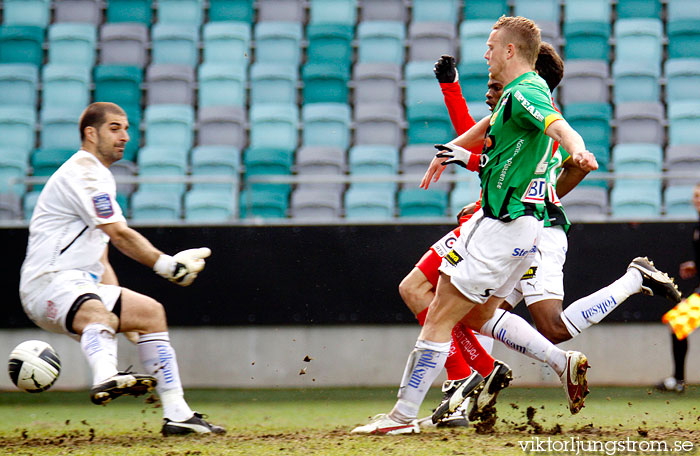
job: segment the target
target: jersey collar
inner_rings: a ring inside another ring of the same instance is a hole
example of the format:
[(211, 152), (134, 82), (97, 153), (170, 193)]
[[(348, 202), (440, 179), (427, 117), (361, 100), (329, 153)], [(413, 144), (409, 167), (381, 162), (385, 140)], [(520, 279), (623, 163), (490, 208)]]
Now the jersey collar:
[(524, 80), (533, 76), (535, 76), (538, 74), (534, 71), (530, 71), (523, 74), (518, 77), (509, 83), (504, 89), (504, 91), (509, 89), (518, 84)]

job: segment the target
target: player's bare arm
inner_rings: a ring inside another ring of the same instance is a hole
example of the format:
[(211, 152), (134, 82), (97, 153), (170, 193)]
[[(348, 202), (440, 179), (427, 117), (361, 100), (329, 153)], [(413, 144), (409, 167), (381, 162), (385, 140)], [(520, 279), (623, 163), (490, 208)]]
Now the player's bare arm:
[(558, 197), (561, 198), (567, 194), (583, 180), (589, 171), (585, 170), (580, 167), (571, 159), (567, 159), (561, 166), (562, 170), (557, 180), (556, 189)]
[(102, 225), (98, 227), (109, 236), (112, 244), (124, 254), (130, 258), (152, 269), (158, 259), (163, 253), (157, 249), (142, 235), (128, 226), (125, 222), (116, 222)]
[(556, 141), (570, 154), (572, 159), (577, 166), (583, 170), (588, 171), (592, 171), (598, 169), (598, 163), (593, 154), (587, 151), (583, 138), (563, 119), (554, 120), (546, 129), (544, 133)]

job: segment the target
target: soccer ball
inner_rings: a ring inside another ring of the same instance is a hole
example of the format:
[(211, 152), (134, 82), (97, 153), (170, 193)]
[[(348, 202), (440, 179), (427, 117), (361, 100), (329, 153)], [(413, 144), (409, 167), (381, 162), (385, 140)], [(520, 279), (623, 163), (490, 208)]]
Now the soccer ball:
[(42, 392), (50, 388), (55, 382), (59, 375), (61, 366), (60, 360), (57, 353), (48, 343), (37, 340), (29, 340), (22, 343), (15, 347), (11, 353), (9, 359), (9, 374), (12, 381), (17, 387), (27, 392), (34, 393)]

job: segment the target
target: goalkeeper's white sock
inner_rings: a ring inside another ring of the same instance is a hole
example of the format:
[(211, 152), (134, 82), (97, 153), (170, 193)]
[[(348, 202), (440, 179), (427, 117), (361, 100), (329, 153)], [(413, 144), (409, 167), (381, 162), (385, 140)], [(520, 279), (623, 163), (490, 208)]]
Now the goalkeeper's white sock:
[(414, 349), (409, 356), (398, 393), (398, 400), (388, 416), (396, 421), (406, 423), (416, 418), (420, 407), (429, 389), (442, 370), (449, 353), (451, 342), (441, 343), (424, 340), (418, 340)]
[(485, 335), (501, 341), (508, 347), (530, 357), (546, 363), (560, 376), (564, 370), (566, 363), (566, 352), (556, 347), (521, 317), (501, 309), (496, 309), (493, 317), (482, 326), (480, 332)]
[(641, 291), (642, 279), (641, 274), (638, 270), (630, 268), (620, 279), (590, 295), (582, 298), (567, 306), (560, 316), (570, 334), (573, 338), (590, 326), (598, 323), (630, 296)]
[(84, 328), (80, 340), (81, 348), (91, 368), (93, 375), (93, 386), (98, 384), (118, 373), (117, 366), (117, 342), (114, 329), (101, 323), (91, 323)]
[(170, 343), (168, 331), (140, 335), (138, 342), (139, 357), (148, 375), (153, 375), (157, 380), (156, 390), (162, 403), (164, 417), (174, 421), (183, 421), (192, 417), (193, 412), (184, 399), (184, 394), (180, 378), (175, 352)]

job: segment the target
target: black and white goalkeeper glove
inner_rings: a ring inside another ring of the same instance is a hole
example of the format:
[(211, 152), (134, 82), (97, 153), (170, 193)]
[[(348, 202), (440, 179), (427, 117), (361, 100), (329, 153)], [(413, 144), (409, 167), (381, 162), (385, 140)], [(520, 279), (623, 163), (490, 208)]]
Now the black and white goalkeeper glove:
[(453, 83), (458, 82), (458, 72), (456, 68), (455, 57), (448, 55), (442, 55), (439, 60), (435, 63), (434, 70), (435, 75), (439, 82), (440, 83)]
[(475, 154), (459, 146), (452, 143), (448, 143), (446, 144), (435, 144), (434, 147), (439, 151), (435, 156), (439, 158), (449, 158), (441, 164), (445, 166), (449, 164), (456, 164), (465, 168), (471, 171), (479, 171), (479, 166), (481, 154)]
[(203, 248), (189, 249), (180, 252), (173, 256), (162, 254), (158, 259), (152, 269), (159, 275), (181, 286), (189, 286), (196, 278), (198, 273), (204, 269), (205, 263), (204, 258), (210, 257), (211, 251), (209, 248)]

